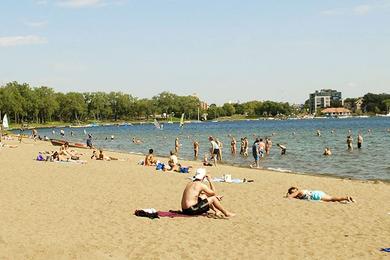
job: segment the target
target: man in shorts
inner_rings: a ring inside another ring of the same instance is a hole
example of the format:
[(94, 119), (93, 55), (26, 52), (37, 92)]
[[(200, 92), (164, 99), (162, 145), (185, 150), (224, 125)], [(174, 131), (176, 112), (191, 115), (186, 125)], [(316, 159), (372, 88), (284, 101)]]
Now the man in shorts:
[(211, 144), (211, 151), (210, 149), (211, 155), (211, 160), (212, 158), (214, 162), (214, 166), (217, 166), (217, 157), (220, 151), (219, 150), (220, 148), (218, 144), (212, 136), (209, 136), (209, 140)]
[[(218, 211), (222, 212), (225, 217), (231, 217), (236, 215), (228, 211), (223, 208), (220, 202), (222, 200), (222, 196), (218, 196), (215, 192), (215, 188), (210, 179), (210, 175), (206, 175), (206, 169), (202, 168), (197, 169), (193, 180), (187, 184), (183, 194), (181, 203), (182, 209), (183, 214), (190, 215), (201, 215), (208, 212), (210, 208), (217, 213)], [(202, 182), (206, 178), (209, 183), (209, 187)]]
[(260, 157), (259, 150), (259, 145), (260, 141), (257, 137), (256, 139), (252, 146), (252, 152), (255, 162), (249, 166), (252, 168), (254, 167), (259, 168), (259, 161)]

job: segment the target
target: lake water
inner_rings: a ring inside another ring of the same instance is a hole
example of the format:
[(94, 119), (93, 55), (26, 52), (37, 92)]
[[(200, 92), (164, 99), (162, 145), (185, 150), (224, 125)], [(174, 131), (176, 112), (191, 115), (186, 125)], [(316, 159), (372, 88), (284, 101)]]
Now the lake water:
[[(215, 136), (224, 144), (223, 153), (223, 162), (247, 167), (253, 162), (251, 147), (254, 140), (254, 135), (262, 137), (271, 137), (273, 144), (271, 154), (261, 160), (261, 167), (281, 171), (290, 171), (299, 173), (322, 174), (359, 179), (369, 179), (390, 180), (390, 133), (386, 130), (390, 128), (390, 118), (371, 117), (373, 118), (323, 119), (303, 120), (260, 120), (190, 123), (181, 128), (176, 124), (165, 123), (163, 130), (156, 129), (153, 124), (148, 124), (124, 126), (102, 126), (86, 128), (64, 128), (66, 140), (85, 142), (86, 137), (84, 131), (92, 134), (94, 138), (93, 142), (95, 146), (113, 150), (140, 153), (146, 153), (149, 148), (153, 148), (156, 155), (168, 156), (170, 150), (174, 150), (174, 141), (177, 136), (182, 145), (178, 158), (193, 159), (193, 140), (198, 140), (200, 145), (200, 159), (209, 151), (210, 145), (208, 141), (208, 136)], [(240, 138), (247, 136), (250, 142), (248, 157), (244, 157), (239, 154), (231, 155), (229, 133), (237, 138), (237, 149), (239, 153)], [(55, 128), (56, 134), (52, 135), (52, 129), (39, 129), (40, 136), (46, 135), (50, 138), (60, 138), (59, 132), (61, 128)], [(348, 151), (346, 141), (349, 130), (351, 130), (354, 140), (354, 151)], [(362, 149), (357, 149), (357, 135), (359, 131), (363, 134), (364, 141)], [(287, 154), (282, 156), (279, 149), (276, 145), (278, 142), (287, 146)], [(322, 155), (324, 147), (330, 147), (334, 155), (326, 157)], [(131, 143), (132, 136), (141, 139), (145, 142), (139, 145)], [(321, 136), (315, 135), (318, 128), (321, 132)], [(110, 140), (111, 135), (115, 136), (114, 140)], [(72, 130), (74, 135), (69, 135)]]

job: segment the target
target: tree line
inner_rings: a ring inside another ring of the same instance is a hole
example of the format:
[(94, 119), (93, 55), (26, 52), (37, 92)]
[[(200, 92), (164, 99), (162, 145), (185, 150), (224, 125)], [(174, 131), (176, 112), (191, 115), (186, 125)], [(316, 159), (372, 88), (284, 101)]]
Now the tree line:
[[(37, 123), (42, 124), (53, 121), (70, 122), (103, 121), (132, 120), (147, 120), (154, 117), (164, 115), (167, 120), (172, 117), (179, 118), (184, 112), (186, 119), (198, 119), (198, 114), (207, 115), (207, 119), (213, 119), (226, 116), (239, 115), (250, 117), (282, 117), (292, 115), (296, 115), (307, 112), (304, 106), (300, 107), (281, 102), (267, 101), (251, 101), (243, 103), (226, 103), (221, 106), (213, 104), (205, 108), (197, 96), (181, 96), (168, 92), (163, 92), (151, 98), (138, 98), (122, 92), (86, 92), (82, 93), (76, 92), (61, 93), (47, 86), (33, 87), (26, 83), (10, 82), (0, 87), (0, 119), (6, 112), (13, 123)], [(378, 113), (387, 112), (390, 106), (390, 94), (376, 94), (368, 93), (363, 98), (363, 104), (366, 112)]]
[(220, 107), (212, 103), (206, 110), (197, 96), (181, 96), (168, 92), (163, 92), (149, 99), (146, 98), (140, 99), (129, 94), (118, 92), (83, 92), (85, 93), (73, 92), (64, 93), (54, 91), (54, 89), (45, 86), (33, 87), (26, 83), (21, 84), (17, 82), (10, 82), (0, 87), (0, 116), (7, 114), (12, 122), (17, 123), (23, 123), (31, 122), (43, 124), (51, 121), (74, 122), (96, 121), (111, 120), (138, 120), (148, 119), (157, 115), (165, 115), (165, 118), (176, 117), (180, 117), (183, 112), (187, 119), (198, 119), (198, 114), (205, 115), (210, 119), (237, 114), (248, 116), (265, 116), (288, 115), (295, 109), (287, 103), (282, 103), (270, 101), (254, 101), (238, 104), (226, 103)]

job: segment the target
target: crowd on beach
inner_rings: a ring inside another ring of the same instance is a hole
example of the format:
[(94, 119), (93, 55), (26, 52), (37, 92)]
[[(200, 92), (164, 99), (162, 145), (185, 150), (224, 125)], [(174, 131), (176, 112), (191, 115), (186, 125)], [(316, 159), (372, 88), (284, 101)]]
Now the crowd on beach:
[[(187, 184), (183, 192), (181, 204), (183, 214), (192, 215), (198, 215), (206, 213), (211, 209), (216, 214), (222, 213), (224, 217), (233, 217), (235, 214), (225, 209), (221, 203), (223, 196), (217, 194), (211, 177), (207, 172), (206, 168), (197, 168), (191, 181)], [(182, 145), (178, 137), (175, 137), (174, 147), (170, 152), (168, 160), (166, 163), (157, 160), (154, 154), (154, 150), (150, 148), (143, 161), (138, 162), (140, 165), (153, 167), (164, 172), (169, 172), (190, 173), (193, 166), (185, 166), (180, 163), (178, 158)], [(287, 190), (286, 198), (317, 201), (332, 202), (356, 202), (351, 196), (332, 196), (322, 191), (301, 189), (296, 187), (292, 187)], [(40, 152), (36, 158), (38, 161), (63, 162), (75, 162), (83, 164), (88, 162), (80, 159), (84, 154), (70, 148), (69, 143), (65, 141), (56, 151), (49, 151)], [(271, 138), (267, 137), (263, 138), (254, 136), (254, 141), (252, 145), (252, 155), (255, 161), (249, 166), (252, 168), (260, 168), (260, 162), (262, 158), (269, 156), (273, 145)], [(202, 161), (203, 166), (217, 166), (222, 160), (222, 154), (223, 144), (217, 137), (209, 136), (208, 140), (210, 144), (209, 154), (205, 154)], [(86, 146), (92, 150), (91, 160), (111, 161), (124, 160), (114, 157), (105, 155), (104, 151), (93, 146), (93, 135), (88, 133), (86, 141)], [(249, 156), (250, 143), (247, 137), (240, 138), (239, 149), (237, 149), (237, 139), (233, 136), (229, 134), (230, 142), (230, 152), (235, 155), (238, 151), (243, 156)], [(16, 148), (17, 146), (4, 144), (2, 140), (12, 139), (12, 137), (0, 135), (0, 147), (7, 147)], [(346, 141), (348, 150), (353, 150), (353, 137), (349, 131)], [(199, 141), (193, 140), (193, 149), (195, 158), (199, 158)], [(47, 138), (40, 138), (36, 129), (32, 129), (30, 138), (34, 140), (47, 140)], [(360, 131), (357, 137), (357, 148), (361, 150), (363, 142), (363, 136)], [(280, 154), (285, 156), (287, 149), (287, 144), (276, 144), (280, 149)], [(328, 156), (332, 155), (330, 147), (325, 147), (323, 155)], [(141, 139), (134, 137), (131, 143), (138, 144), (143, 143)], [(321, 137), (321, 131), (317, 130), (316, 135)], [(65, 134), (62, 129), (60, 133), (63, 138)], [(20, 142), (23, 136), (20, 134), (18, 137)], [(208, 186), (203, 182), (207, 180)], [(110, 139), (116, 138), (112, 135)]]

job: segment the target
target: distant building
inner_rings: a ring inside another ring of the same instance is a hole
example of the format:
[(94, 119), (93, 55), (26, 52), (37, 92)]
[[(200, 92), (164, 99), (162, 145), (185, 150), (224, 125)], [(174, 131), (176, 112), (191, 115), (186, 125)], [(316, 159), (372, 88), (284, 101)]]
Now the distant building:
[(343, 116), (347, 116), (351, 115), (351, 111), (348, 109), (341, 107), (337, 108), (327, 108), (322, 110), (321, 113), (325, 114), (327, 116), (332, 117)]
[(325, 108), (330, 107), (332, 103), (338, 102), (342, 102), (342, 95), (340, 91), (329, 89), (321, 89), (320, 91), (316, 91), (313, 93), (309, 94), (310, 113), (315, 114), (316, 114), (318, 110)]
[(203, 110), (207, 110), (209, 106), (208, 105), (206, 102), (201, 101), (200, 104), (200, 109)]

